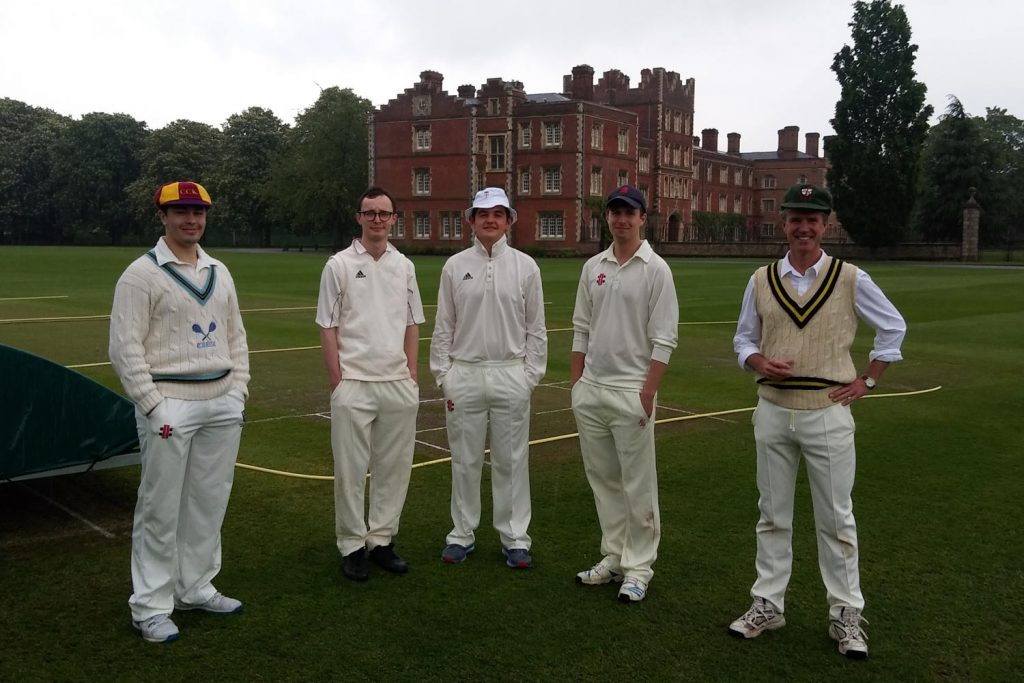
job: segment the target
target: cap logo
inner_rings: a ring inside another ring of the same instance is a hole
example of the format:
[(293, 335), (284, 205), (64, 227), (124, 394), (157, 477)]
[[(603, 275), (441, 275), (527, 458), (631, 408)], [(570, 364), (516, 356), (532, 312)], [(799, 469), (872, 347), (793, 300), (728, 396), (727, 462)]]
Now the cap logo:
[(619, 194), (628, 194), (629, 190), (629, 186), (628, 185), (624, 185), (619, 188)]
[(807, 187), (800, 189), (800, 191), (802, 196), (805, 197), (811, 197), (813, 194), (813, 188)]

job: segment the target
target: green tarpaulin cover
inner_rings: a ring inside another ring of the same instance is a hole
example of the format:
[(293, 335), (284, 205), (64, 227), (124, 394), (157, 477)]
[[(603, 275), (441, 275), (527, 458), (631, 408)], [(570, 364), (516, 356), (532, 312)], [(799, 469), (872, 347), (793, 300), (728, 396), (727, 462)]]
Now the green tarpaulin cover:
[(91, 465), (138, 448), (133, 402), (87, 377), (56, 363), (27, 352), (0, 344), (0, 480), (78, 465)]

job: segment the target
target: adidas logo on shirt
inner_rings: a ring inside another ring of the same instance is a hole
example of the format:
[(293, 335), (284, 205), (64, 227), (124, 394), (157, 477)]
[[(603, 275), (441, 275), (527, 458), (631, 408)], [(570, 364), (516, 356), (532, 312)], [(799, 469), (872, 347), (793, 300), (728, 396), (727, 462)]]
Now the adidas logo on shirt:
[(366, 276), (360, 269), (355, 276), (355, 278), (365, 278)]
[(468, 272), (467, 272), (462, 279), (463, 279), (463, 281), (467, 280), (471, 280), (473, 279), (472, 275)]

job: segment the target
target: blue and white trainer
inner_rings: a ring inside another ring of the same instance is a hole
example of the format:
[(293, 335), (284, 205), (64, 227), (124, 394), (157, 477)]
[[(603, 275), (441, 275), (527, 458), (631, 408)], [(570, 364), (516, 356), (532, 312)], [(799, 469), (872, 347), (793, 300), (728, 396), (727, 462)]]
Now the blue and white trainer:
[(191, 610), (199, 610), (214, 614), (234, 614), (243, 611), (243, 605), (239, 600), (228, 597), (218, 592), (208, 600), (201, 604), (189, 604), (180, 602), (175, 599), (175, 609), (184, 611)]
[(179, 638), (179, 630), (167, 614), (159, 614), (142, 621), (133, 621), (133, 626), (147, 642), (160, 643), (167, 643), (175, 641)]
[(613, 582), (623, 582), (623, 576), (618, 567), (612, 564), (607, 557), (591, 568), (577, 573), (576, 576), (576, 583), (583, 585), (601, 585)]
[(618, 595), (619, 601), (628, 604), (642, 601), (646, 596), (648, 584), (637, 577), (631, 576), (626, 576), (619, 590)]

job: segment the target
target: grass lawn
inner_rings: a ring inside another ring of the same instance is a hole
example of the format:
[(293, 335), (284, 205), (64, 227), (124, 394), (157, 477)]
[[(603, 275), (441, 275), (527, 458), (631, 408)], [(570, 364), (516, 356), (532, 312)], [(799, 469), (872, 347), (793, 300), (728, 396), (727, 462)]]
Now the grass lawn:
[[(420, 348), (421, 406), (415, 468), (396, 546), (412, 569), (398, 578), (372, 568), (370, 581), (355, 585), (341, 575), (334, 539), (331, 482), (238, 469), (224, 530), (224, 565), (215, 585), (246, 603), (243, 615), (175, 614), (182, 638), (169, 646), (144, 643), (131, 628), (128, 608), (130, 534), (138, 467), (0, 485), (0, 681), (70, 680), (229, 681), (413, 680), (996, 681), (1024, 680), (1022, 535), (1024, 372), (1024, 268), (881, 263), (863, 264), (908, 319), (905, 361), (888, 369), (876, 395), (942, 389), (916, 395), (874, 396), (857, 404), (859, 464), (855, 498), (871, 657), (863, 663), (841, 658), (826, 632), (827, 605), (818, 572), (809, 491), (802, 472), (796, 504), (794, 563), (784, 629), (747, 642), (727, 637), (726, 625), (749, 606), (757, 515), (753, 439), (748, 413), (675, 421), (656, 428), (663, 536), (648, 599), (639, 605), (620, 605), (612, 587), (577, 587), (572, 576), (599, 559), (599, 529), (575, 438), (546, 441), (530, 449), (535, 569), (516, 572), (506, 569), (489, 517), (489, 482), (485, 471), (483, 520), (475, 553), (464, 565), (446, 566), (438, 560), (449, 522), (450, 472), (446, 457), (442, 409), (426, 363), (434, 308), (429, 305)], [(324, 254), (215, 251), (235, 277), (248, 332), (253, 380), (239, 462), (299, 474), (331, 475), (327, 383), (318, 349), (313, 317)], [(116, 278), (139, 249), (1, 247), (0, 252), (0, 342), (53, 359), (120, 391), (106, 358), (109, 307)], [(753, 407), (753, 377), (737, 368), (731, 342), (743, 287), (758, 261), (672, 260), (681, 309), (680, 343), (659, 396), (659, 419)], [(539, 440), (575, 433), (567, 389), (572, 309), (581, 260), (542, 260), (550, 350), (548, 374), (534, 396), (532, 438)], [(416, 258), (424, 303), (435, 302), (442, 258)], [(873, 334), (863, 326), (854, 351), (863, 368)]]

